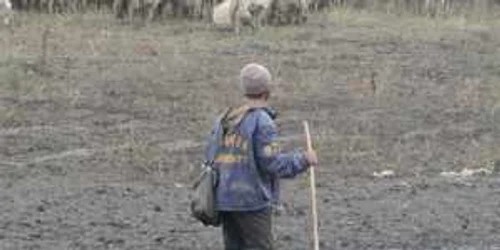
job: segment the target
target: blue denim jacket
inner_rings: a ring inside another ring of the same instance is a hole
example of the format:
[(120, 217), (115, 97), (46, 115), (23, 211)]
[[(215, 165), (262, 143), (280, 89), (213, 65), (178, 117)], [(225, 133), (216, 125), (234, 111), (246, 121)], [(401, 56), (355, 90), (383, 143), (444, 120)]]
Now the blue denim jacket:
[(206, 150), (206, 159), (213, 159), (214, 167), (219, 171), (219, 180), (216, 190), (216, 203), (219, 211), (254, 211), (268, 207), (279, 200), (279, 178), (292, 178), (306, 170), (309, 165), (303, 153), (297, 150), (289, 152), (282, 152), (276, 140), (278, 135), (272, 110), (267, 107), (250, 107), (244, 106), (237, 109), (231, 109), (217, 119), (211, 134), (208, 139)]

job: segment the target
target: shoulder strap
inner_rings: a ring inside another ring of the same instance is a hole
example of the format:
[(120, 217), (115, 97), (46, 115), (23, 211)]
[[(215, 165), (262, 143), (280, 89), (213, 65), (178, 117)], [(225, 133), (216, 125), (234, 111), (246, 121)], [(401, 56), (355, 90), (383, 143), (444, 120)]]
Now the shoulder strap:
[(227, 108), (216, 120), (215, 124), (214, 124), (212, 129), (212, 133), (209, 138), (208, 144), (206, 148), (205, 157), (205, 163), (209, 165), (212, 165), (219, 150), (219, 144), (223, 137), (224, 131), (223, 132), (222, 122), (229, 113), (231, 110), (231, 108)]

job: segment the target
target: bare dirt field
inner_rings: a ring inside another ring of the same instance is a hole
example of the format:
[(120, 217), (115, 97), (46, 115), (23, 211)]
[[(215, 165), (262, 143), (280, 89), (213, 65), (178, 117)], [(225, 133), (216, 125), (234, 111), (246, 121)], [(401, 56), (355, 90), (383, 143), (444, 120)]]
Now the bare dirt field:
[[(256, 61), (270, 67), (277, 85), (272, 103), (281, 114), (277, 121), (286, 147), (304, 146), (301, 120), (308, 119), (321, 162), (317, 170), (317, 184), (321, 249), (500, 249), (500, 25), (498, 20), (469, 21), (461, 18), (442, 20), (340, 11), (329, 14), (317, 14), (302, 26), (268, 27), (254, 34), (247, 32), (240, 37), (217, 31), (203, 23), (185, 20), (167, 20), (155, 23), (146, 28), (120, 24), (108, 15), (87, 14), (69, 16), (19, 15), (13, 31), (0, 26), (0, 250), (39, 249), (49, 250), (150, 249), (222, 249), (220, 229), (204, 227), (188, 216), (187, 184), (201, 157), (203, 139), (210, 129), (212, 119), (228, 105), (237, 105), (239, 98), (237, 75), (245, 63)], [(306, 175), (283, 182), (282, 201), (286, 210), (275, 217), (276, 247), (282, 250), (307, 249), (310, 199)], [(375, 71), (376, 94), (363, 96), (348, 87), (349, 82), (368, 80)], [(481, 174), (459, 178), (441, 174), (446, 171), (460, 171), (465, 168), (486, 170)], [(384, 178), (374, 177), (372, 173), (392, 169), (395, 175)], [(43, 35), (46, 27), (50, 27), (44, 43)]]

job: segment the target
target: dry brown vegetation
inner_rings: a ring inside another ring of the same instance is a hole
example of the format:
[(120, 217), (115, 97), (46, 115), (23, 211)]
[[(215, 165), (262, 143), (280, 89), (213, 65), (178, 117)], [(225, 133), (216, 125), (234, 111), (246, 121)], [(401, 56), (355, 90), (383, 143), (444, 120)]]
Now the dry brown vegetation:
[[(500, 21), (495, 16), (461, 15), (433, 18), (403, 14), (341, 8), (312, 16), (301, 26), (267, 27), (258, 32), (237, 37), (228, 32), (220, 32), (201, 22), (178, 19), (158, 21), (144, 29), (121, 24), (110, 15), (90, 12), (65, 16), (28, 13), (19, 13), (12, 29), (0, 29), (0, 235), (0, 249), (217, 249), (221, 246), (219, 230), (204, 228), (188, 216), (185, 184), (200, 159), (203, 141), (216, 114), (239, 100), (237, 77), (240, 67), (253, 60), (269, 66), (277, 85), (273, 103), (281, 114), (277, 121), (287, 147), (303, 146), (301, 120), (308, 119), (321, 162), (317, 174), (320, 223), (321, 249), (499, 249), (499, 242), (500, 95)], [(283, 199), (286, 210), (275, 222), (278, 249), (306, 249), (308, 197), (306, 179), (284, 182)], [(439, 172), (481, 167), (492, 169), (491, 175), (452, 179), (439, 176)], [(365, 95), (356, 95), (357, 88), (349, 88), (349, 82), (368, 83), (374, 71), (376, 91)], [(395, 176), (385, 179), (373, 178), (372, 172), (393, 169)]]

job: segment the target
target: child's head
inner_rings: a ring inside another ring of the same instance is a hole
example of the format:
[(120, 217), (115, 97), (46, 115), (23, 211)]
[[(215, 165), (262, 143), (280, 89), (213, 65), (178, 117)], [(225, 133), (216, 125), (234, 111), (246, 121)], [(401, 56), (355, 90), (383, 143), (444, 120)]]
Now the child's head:
[(256, 63), (250, 63), (245, 65), (240, 72), (240, 81), (245, 97), (252, 99), (265, 99), (269, 98), (270, 94), (271, 75), (267, 68), (263, 66)]

